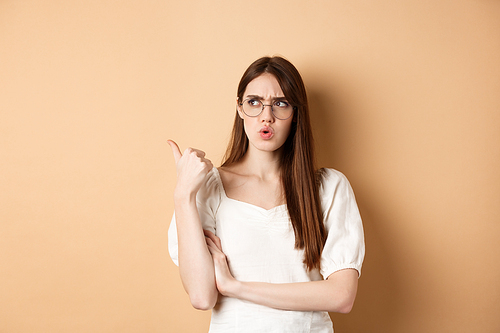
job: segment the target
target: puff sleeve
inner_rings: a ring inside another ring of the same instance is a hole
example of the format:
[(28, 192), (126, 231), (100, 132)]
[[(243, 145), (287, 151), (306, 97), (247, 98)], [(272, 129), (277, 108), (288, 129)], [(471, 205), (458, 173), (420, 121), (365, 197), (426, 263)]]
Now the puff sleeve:
[[(201, 223), (203, 228), (212, 232), (215, 233), (216, 227), (216, 215), (221, 199), (221, 190), (217, 178), (213, 172), (216, 172), (215, 167), (207, 174), (205, 182), (196, 195), (196, 202)], [(178, 266), (178, 244), (175, 212), (174, 212), (168, 232), (168, 247), (169, 253), (174, 263)]]
[(325, 169), (324, 176), (320, 192), (325, 227), (327, 232), (327, 239), (322, 253), (321, 264), (321, 274), (325, 279), (333, 273), (339, 270), (350, 268), (356, 269), (360, 275), (365, 252), (364, 233), (361, 219), (353, 191), (346, 177), (338, 171), (331, 169)]

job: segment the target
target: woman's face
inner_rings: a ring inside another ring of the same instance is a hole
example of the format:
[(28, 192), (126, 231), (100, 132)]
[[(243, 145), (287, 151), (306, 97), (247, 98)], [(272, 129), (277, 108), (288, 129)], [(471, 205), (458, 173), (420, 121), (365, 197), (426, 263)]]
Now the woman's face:
[(247, 86), (241, 102), (249, 98), (260, 100), (265, 106), (261, 114), (255, 117), (249, 117), (243, 111), (241, 106), (237, 103), (238, 114), (244, 121), (244, 128), (249, 141), (249, 149), (256, 149), (260, 151), (275, 152), (283, 146), (290, 132), (293, 119), (293, 115), (287, 119), (283, 120), (276, 118), (272, 112), (270, 105), (277, 99), (282, 99), (285, 97), (277, 80), (274, 76), (268, 73), (264, 73), (251, 81)]

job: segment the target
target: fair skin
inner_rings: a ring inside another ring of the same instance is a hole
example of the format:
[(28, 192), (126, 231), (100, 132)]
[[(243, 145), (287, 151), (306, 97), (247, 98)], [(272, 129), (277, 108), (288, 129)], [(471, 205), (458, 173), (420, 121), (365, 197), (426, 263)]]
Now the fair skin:
[[(348, 313), (352, 308), (357, 291), (358, 279), (358, 272), (352, 268), (335, 272), (322, 281), (280, 284), (238, 281), (232, 275), (219, 238), (211, 232), (202, 229), (197, 211), (195, 197), (212, 165), (203, 152), (195, 149), (188, 149), (182, 154), (176, 143), (169, 141), (176, 162), (178, 179), (174, 195), (179, 247), (179, 267), (182, 281), (194, 307), (200, 309), (211, 309), (216, 304), (218, 293), (274, 308), (286, 310), (307, 311), (322, 311)], [(285, 203), (281, 191), (279, 160), (281, 149), (290, 132), (293, 116), (286, 120), (276, 119), (268, 105), (258, 117), (247, 117), (237, 102), (238, 113), (244, 122), (245, 131), (249, 140), (249, 147), (244, 157), (236, 163), (219, 169), (227, 197), (269, 209)], [(266, 105), (284, 95), (275, 77), (269, 74), (262, 74), (249, 83), (245, 91), (243, 99), (249, 96), (258, 96)], [(270, 129), (273, 133), (272, 137), (261, 135), (262, 128)]]

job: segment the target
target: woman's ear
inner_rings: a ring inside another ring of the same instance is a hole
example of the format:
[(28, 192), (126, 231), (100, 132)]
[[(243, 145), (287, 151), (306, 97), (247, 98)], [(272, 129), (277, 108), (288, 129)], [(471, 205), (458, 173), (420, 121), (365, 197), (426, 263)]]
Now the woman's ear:
[(243, 116), (240, 103), (239, 100), (239, 99), (237, 96), (236, 103), (236, 110), (240, 118), (243, 119)]

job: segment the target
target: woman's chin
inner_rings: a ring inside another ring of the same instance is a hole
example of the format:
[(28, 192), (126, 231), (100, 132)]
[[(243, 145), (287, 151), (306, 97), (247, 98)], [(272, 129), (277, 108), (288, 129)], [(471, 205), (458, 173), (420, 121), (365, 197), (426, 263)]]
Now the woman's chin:
[(278, 142), (271, 140), (260, 140), (260, 142), (251, 142), (251, 146), (257, 150), (257, 151), (271, 153), (278, 153), (283, 145)]

